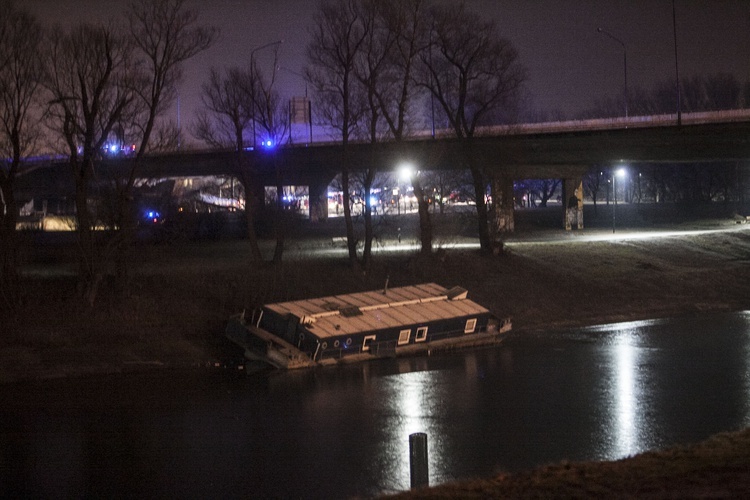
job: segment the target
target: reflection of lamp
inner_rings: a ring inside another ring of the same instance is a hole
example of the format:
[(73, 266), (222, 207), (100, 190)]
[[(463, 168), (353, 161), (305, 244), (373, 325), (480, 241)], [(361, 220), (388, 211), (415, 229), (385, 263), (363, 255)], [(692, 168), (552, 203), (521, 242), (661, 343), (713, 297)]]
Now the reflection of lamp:
[(626, 173), (625, 168), (620, 168), (614, 172), (614, 175), (612, 176), (613, 196), (613, 233), (615, 233), (616, 221), (616, 208), (617, 204), (616, 193), (616, 180), (617, 176), (623, 177)]
[(616, 410), (612, 416), (613, 424), (609, 428), (615, 433), (610, 437), (616, 448), (610, 452), (613, 458), (617, 458), (638, 452), (644, 446), (639, 437), (639, 431), (644, 423), (639, 421), (643, 412), (639, 406), (641, 387), (639, 374), (637, 369), (641, 352), (636, 346), (639, 330), (638, 323), (620, 323), (610, 352), (614, 359), (611, 365), (613, 370), (612, 393)]

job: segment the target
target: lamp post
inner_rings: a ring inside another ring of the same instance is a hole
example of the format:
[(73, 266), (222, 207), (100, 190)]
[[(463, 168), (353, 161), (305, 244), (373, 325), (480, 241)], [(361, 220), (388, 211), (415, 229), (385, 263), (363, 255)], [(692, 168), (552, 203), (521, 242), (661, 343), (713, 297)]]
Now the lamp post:
[(673, 33), (674, 41), (675, 64), (676, 82), (677, 113), (677, 126), (680, 127), (682, 122), (681, 117), (681, 97), (679, 76), (678, 59), (677, 41), (676, 22), (676, 15), (675, 4), (674, 0), (672, 0)]
[(613, 196), (613, 209), (612, 226), (613, 234), (615, 233), (616, 225), (616, 209), (617, 205), (616, 190), (616, 177), (625, 175), (625, 168), (620, 168), (614, 172), (612, 176)]
[(257, 145), (256, 140), (256, 125), (255, 108), (256, 104), (255, 99), (255, 73), (254, 54), (258, 51), (270, 47), (279, 45), (283, 43), (283, 40), (278, 40), (257, 47), (251, 50), (250, 61), (251, 81), (252, 89), (253, 111), (253, 149), (256, 149)]
[(627, 56), (626, 47), (623, 41), (616, 37), (606, 30), (601, 27), (597, 28), (597, 32), (602, 33), (609, 37), (613, 40), (621, 45), (623, 49), (624, 71), (624, 96), (625, 118), (628, 118), (628, 90), (627, 67)]

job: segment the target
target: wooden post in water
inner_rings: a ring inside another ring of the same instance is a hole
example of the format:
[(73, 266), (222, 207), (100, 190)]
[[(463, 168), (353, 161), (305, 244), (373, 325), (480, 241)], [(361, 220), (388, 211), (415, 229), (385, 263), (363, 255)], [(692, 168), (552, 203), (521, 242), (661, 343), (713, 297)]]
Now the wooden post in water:
[(428, 486), (429, 482), (428, 465), (428, 457), (427, 434), (420, 432), (409, 435), (410, 457), (410, 466), (411, 488), (414, 489)]

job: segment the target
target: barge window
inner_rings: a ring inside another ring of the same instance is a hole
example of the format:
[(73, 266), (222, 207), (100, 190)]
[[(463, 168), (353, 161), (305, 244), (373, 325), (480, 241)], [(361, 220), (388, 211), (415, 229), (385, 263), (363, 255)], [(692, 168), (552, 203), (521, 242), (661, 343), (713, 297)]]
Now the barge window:
[(476, 317), (471, 319), (467, 320), (465, 326), (464, 333), (473, 333), (475, 330), (477, 321)]
[(375, 341), (376, 337), (376, 335), (368, 335), (364, 337), (362, 351), (365, 352), (370, 350), (370, 344)]
[(425, 341), (427, 337), (428, 328), (429, 327), (425, 326), (423, 327), (419, 327), (416, 332), (415, 341), (416, 342), (418, 342)]
[(401, 345), (408, 344), (410, 339), (411, 330), (410, 329), (400, 330), (398, 341), (398, 345)]

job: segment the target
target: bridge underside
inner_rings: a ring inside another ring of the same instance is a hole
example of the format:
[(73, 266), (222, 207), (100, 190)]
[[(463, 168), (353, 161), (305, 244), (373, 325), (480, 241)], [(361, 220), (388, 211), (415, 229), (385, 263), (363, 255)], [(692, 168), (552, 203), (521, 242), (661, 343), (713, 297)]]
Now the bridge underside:
[[(505, 165), (497, 164), (483, 167), (489, 176), (492, 200), (491, 209), (491, 233), (498, 235), (515, 231), (515, 216), (514, 181), (525, 179), (562, 179), (564, 207), (561, 217), (562, 226), (567, 229), (583, 227), (582, 210), (582, 177), (589, 167), (578, 165)], [(284, 175), (284, 171), (279, 172), (284, 186), (295, 185), (308, 187), (309, 201), (309, 219), (313, 222), (321, 222), (327, 220), (329, 212), (328, 199), (328, 188), (337, 172), (332, 169), (314, 169), (304, 174)], [(72, 177), (67, 168), (67, 164), (48, 169), (39, 169), (28, 175), (24, 175), (18, 184), (20, 199), (36, 197), (43, 198), (50, 196), (54, 198), (66, 193), (73, 194), (74, 188)], [(210, 164), (211, 168), (207, 169), (210, 174), (239, 178), (230, 158), (224, 158), (221, 163), (214, 157)], [(263, 186), (276, 186), (273, 177), (267, 174), (256, 176), (254, 199), (261, 204), (264, 197)], [(182, 177), (197, 177), (201, 170), (194, 167), (185, 171), (192, 175)], [(170, 169), (169, 174), (178, 174), (177, 170)], [(575, 203), (576, 209), (572, 211), (570, 203)], [(577, 201), (569, 202), (574, 195)], [(285, 168), (294, 170), (290, 165)], [(384, 165), (382, 170), (387, 171)], [(174, 177), (163, 177), (169, 179)]]
[[(311, 219), (321, 221), (327, 217), (327, 185), (346, 166), (352, 172), (374, 167), (384, 171), (394, 171), (407, 161), (421, 170), (453, 169), (466, 171), (469, 162), (488, 173), (495, 202), (494, 231), (501, 233), (514, 230), (513, 179), (562, 179), (564, 208), (561, 222), (566, 229), (582, 228), (582, 176), (590, 166), (620, 162), (627, 163), (746, 161), (750, 156), (750, 120), (728, 123), (718, 123), (545, 133), (510, 133), (472, 138), (471, 144), (452, 138), (423, 139), (372, 144), (326, 145), (280, 148), (275, 151), (250, 151), (239, 154), (230, 151), (182, 152), (146, 157), (138, 168), (138, 177), (169, 178), (204, 176), (252, 176), (257, 184), (264, 186), (309, 185)], [(47, 185), (54, 194), (56, 181), (71, 183), (70, 173), (64, 161), (18, 176), (16, 188), (37, 193)], [(133, 165), (131, 158), (105, 160), (97, 168), (100, 179), (123, 178)]]
[(542, 166), (535, 168), (505, 168), (494, 174), (491, 181), (491, 190), (494, 210), (493, 225), (492, 229), (498, 239), (502, 233), (514, 232), (515, 228), (515, 212), (514, 181), (521, 179), (561, 179), (563, 208), (562, 213), (562, 226), (567, 230), (584, 228), (583, 213), (583, 187), (582, 178), (588, 167), (570, 165), (563, 167)]

